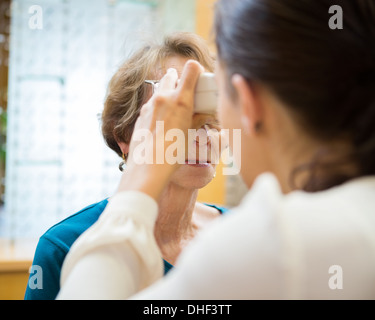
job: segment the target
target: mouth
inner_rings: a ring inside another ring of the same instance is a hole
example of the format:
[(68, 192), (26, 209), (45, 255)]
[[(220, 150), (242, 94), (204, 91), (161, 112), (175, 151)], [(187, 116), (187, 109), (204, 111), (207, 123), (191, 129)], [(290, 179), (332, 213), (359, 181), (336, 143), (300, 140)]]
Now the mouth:
[(195, 159), (193, 160), (186, 160), (185, 163), (187, 165), (195, 167), (199, 167), (203, 168), (207, 167), (211, 165), (211, 161), (199, 162), (199, 160), (195, 160)]

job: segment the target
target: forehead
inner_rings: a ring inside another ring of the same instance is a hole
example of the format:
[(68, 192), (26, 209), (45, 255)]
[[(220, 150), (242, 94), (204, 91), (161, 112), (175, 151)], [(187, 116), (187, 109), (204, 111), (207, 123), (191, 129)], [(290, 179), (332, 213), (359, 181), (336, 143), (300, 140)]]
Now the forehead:
[(165, 59), (156, 69), (156, 77), (155, 81), (161, 79), (169, 68), (173, 68), (177, 70), (179, 77), (181, 76), (184, 67), (189, 58), (181, 56), (175, 55), (177, 56), (171, 56)]

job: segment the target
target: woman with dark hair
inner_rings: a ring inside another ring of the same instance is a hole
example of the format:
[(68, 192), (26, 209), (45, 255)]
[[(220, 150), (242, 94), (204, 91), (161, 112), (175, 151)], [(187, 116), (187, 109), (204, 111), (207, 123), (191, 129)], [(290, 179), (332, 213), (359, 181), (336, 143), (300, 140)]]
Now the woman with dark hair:
[[(91, 298), (86, 292), (100, 292), (100, 298), (127, 298), (146, 287), (151, 286), (133, 298), (147, 299), (375, 299), (375, 255), (375, 133), (375, 3), (371, 0), (219, 0), (216, 5), (215, 26), (218, 61), (216, 73), (219, 90), (219, 119), (225, 129), (242, 129), (242, 154), (234, 154), (235, 159), (241, 160), (241, 174), (250, 190), (240, 205), (204, 232), (187, 247), (177, 262), (178, 268), (154, 285), (150, 285), (162, 276), (153, 263), (161, 255), (149, 245), (155, 242), (151, 232), (157, 213), (156, 202), (177, 165), (144, 165), (141, 169), (129, 163), (129, 175), (122, 179), (118, 191), (102, 220), (80, 238), (68, 257), (63, 269), (61, 298)], [(177, 73), (171, 69), (162, 79), (158, 92), (143, 108), (135, 129), (146, 128), (154, 132), (156, 121), (164, 120), (165, 128), (188, 130), (193, 108), (194, 90), (201, 68), (196, 62), (187, 62), (179, 83)], [(343, 29), (331, 30), (329, 24), (331, 5), (340, 5), (343, 10)], [(91, 264), (100, 265), (106, 286), (89, 282), (94, 271), (87, 273)], [(137, 242), (127, 234), (117, 232), (130, 225), (135, 227), (134, 234), (150, 235)], [(119, 292), (112, 289), (122, 287), (131, 280), (132, 290)], [(134, 202), (132, 210), (120, 210), (129, 198)], [(138, 268), (145, 270), (146, 277), (136, 277)], [(136, 148), (137, 142), (132, 140), (130, 148)]]

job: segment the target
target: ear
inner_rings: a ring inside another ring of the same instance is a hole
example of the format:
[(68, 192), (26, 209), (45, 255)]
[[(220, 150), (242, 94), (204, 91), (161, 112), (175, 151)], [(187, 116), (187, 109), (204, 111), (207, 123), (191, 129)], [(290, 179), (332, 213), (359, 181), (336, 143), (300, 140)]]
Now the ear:
[(234, 74), (231, 80), (232, 84), (235, 91), (237, 99), (237, 104), (240, 109), (242, 127), (247, 134), (251, 135), (256, 133), (258, 125), (261, 121), (261, 104), (254, 90), (245, 78), (238, 74)]
[(121, 150), (124, 155), (128, 154), (129, 152), (129, 144), (125, 143), (126, 142), (117, 141), (117, 143)]

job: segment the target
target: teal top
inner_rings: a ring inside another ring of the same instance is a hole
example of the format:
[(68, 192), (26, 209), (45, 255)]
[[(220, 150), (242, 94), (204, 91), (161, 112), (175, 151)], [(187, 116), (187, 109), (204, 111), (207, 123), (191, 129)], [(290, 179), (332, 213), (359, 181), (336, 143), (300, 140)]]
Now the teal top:
[[(33, 274), (31, 272), (25, 294), (25, 300), (54, 300), (60, 289), (60, 275), (63, 262), (72, 245), (79, 236), (92, 225), (96, 222), (108, 203), (107, 199), (91, 205), (72, 215), (53, 226), (43, 234), (39, 240), (35, 253), (32, 265), (41, 267), (42, 273), (42, 283), (37, 286), (30, 286), (29, 282), (32, 281)], [(163, 259), (164, 265), (164, 274), (174, 267)], [(213, 205), (205, 204), (216, 209), (221, 213), (226, 213), (227, 209)]]

